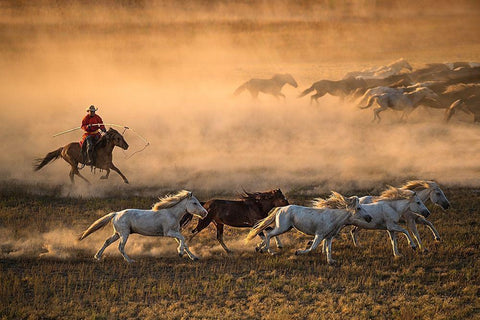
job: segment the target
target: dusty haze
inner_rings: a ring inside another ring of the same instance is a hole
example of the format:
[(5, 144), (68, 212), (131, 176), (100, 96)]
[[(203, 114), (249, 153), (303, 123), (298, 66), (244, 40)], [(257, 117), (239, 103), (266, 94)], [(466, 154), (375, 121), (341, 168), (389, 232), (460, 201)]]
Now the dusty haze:
[[(474, 1), (461, 1), (455, 7), (440, 1), (390, 2), (364, 0), (345, 2), (284, 1), (268, 2), (189, 1), (179, 8), (173, 1), (141, 2), (133, 1), (61, 5), (55, 2), (5, 2), (0, 5), (0, 101), (2, 108), (0, 179), (5, 182), (11, 179), (69, 185), (68, 165), (61, 159), (33, 174), (32, 160), (81, 137), (80, 131), (53, 138), (53, 134), (79, 125), (87, 107), (93, 103), (105, 122), (128, 125), (147, 138), (151, 146), (127, 160), (127, 156), (143, 147), (143, 142), (127, 130), (125, 137), (131, 147), (127, 152), (115, 149), (114, 161), (134, 186), (166, 186), (171, 189), (187, 188), (217, 191), (260, 190), (280, 187), (287, 191), (306, 186), (317, 191), (363, 187), (409, 178), (437, 179), (440, 183), (478, 185), (479, 129), (468, 116), (459, 115), (448, 125), (442, 124), (442, 113), (434, 110), (415, 110), (407, 124), (398, 122), (400, 114), (385, 111), (381, 125), (371, 124), (372, 110), (359, 110), (352, 104), (326, 95), (318, 105), (309, 106), (309, 97), (295, 98), (302, 91), (319, 79), (340, 79), (346, 72), (386, 64), (403, 56), (417, 69), (429, 62), (480, 61), (479, 5)], [(270, 78), (274, 73), (292, 73), (299, 84), (298, 88), (284, 86), (285, 102), (262, 94), (256, 102), (245, 92), (236, 98), (232, 96), (234, 89), (251, 78)], [(123, 183), (113, 171), (109, 181), (99, 181), (99, 172), (94, 176), (85, 168), (84, 173), (94, 184), (93, 189)]]

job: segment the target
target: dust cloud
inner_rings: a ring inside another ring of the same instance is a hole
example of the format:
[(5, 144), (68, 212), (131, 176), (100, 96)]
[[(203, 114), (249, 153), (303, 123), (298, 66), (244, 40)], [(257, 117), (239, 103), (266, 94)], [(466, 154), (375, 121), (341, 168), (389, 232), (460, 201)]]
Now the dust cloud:
[[(302, 91), (319, 79), (340, 79), (346, 72), (385, 64), (403, 57), (417, 69), (429, 62), (480, 61), (479, 6), (472, 1), (459, 2), (453, 9), (449, 1), (417, 1), (415, 7), (405, 7), (402, 2), (358, 1), (346, 2), (284, 1), (267, 2), (189, 1), (180, 6), (174, 1), (127, 1), (83, 4), (79, 1), (64, 5), (52, 1), (28, 2), (6, 2), (0, 6), (0, 41), (0, 101), (2, 108), (0, 179), (68, 185), (69, 166), (61, 159), (33, 174), (31, 165), (34, 159), (80, 138), (82, 132), (77, 131), (54, 138), (52, 134), (79, 126), (86, 107), (95, 104), (104, 122), (129, 126), (150, 141), (150, 147), (130, 158), (126, 157), (143, 148), (144, 142), (129, 129), (124, 133), (131, 149), (114, 151), (114, 161), (134, 186), (167, 186), (171, 189), (209, 190), (213, 192), (281, 188), (286, 191), (307, 186), (316, 192), (364, 187), (406, 178), (435, 179), (441, 183), (477, 185), (480, 129), (464, 114), (448, 125), (442, 122), (442, 113), (436, 110), (417, 109), (406, 123), (399, 121), (400, 113), (386, 112), (381, 124), (371, 124), (372, 110), (359, 110), (353, 103), (326, 95), (316, 105), (309, 105), (309, 97), (295, 98)], [(285, 102), (263, 94), (256, 101), (245, 92), (235, 98), (232, 91), (251, 78), (268, 78), (277, 73), (291, 73), (299, 83), (299, 88), (284, 86)], [(107, 182), (83, 168), (83, 174), (95, 184), (88, 188), (78, 181), (77, 194), (99, 194), (98, 190), (123, 183), (114, 171)]]

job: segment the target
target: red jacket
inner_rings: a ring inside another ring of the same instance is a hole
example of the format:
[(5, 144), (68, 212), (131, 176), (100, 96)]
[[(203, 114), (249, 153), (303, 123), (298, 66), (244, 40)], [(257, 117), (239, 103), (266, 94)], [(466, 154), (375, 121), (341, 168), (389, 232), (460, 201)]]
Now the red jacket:
[[(81, 127), (85, 132), (82, 137), (80, 143), (80, 145), (82, 145), (87, 136), (93, 135), (97, 135), (97, 139), (100, 135), (100, 130), (102, 131), (106, 131), (105, 127), (101, 118), (101, 117), (96, 114), (93, 117), (88, 114), (83, 118)], [(99, 126), (94, 124), (102, 124)], [(89, 127), (88, 128), (89, 125), (93, 125)]]

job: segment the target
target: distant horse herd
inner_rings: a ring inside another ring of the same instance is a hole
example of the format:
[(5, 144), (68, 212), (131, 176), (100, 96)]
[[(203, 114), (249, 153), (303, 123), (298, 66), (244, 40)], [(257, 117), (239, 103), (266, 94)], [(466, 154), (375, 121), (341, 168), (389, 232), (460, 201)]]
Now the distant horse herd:
[[(373, 121), (381, 121), (379, 113), (389, 109), (403, 112), (402, 119), (406, 117), (419, 106), (445, 110), (444, 119), (448, 122), (457, 111), (462, 111), (473, 116), (473, 122), (480, 122), (480, 63), (472, 62), (432, 63), (416, 70), (404, 59), (400, 59), (388, 65), (359, 71), (348, 72), (341, 80), (321, 80), (314, 83), (308, 88), (301, 92), (298, 97), (303, 97), (315, 91), (311, 97), (311, 103), (328, 94), (352, 101), (357, 100), (357, 104), (360, 109), (366, 109), (376, 105)], [(238, 88), (233, 95), (237, 95), (247, 88), (255, 99), (259, 92), (285, 98), (281, 91), (282, 87), (287, 83), (295, 87), (299, 86), (291, 74), (278, 74), (269, 79), (251, 79)]]
[[(323, 251), (326, 255), (328, 264), (336, 263), (331, 254), (332, 241), (342, 228), (348, 225), (354, 226), (351, 232), (354, 245), (358, 246), (357, 233), (362, 229), (387, 231), (391, 241), (395, 258), (400, 256), (397, 246), (397, 232), (405, 235), (412, 249), (427, 250), (421, 241), (416, 225), (424, 224), (432, 231), (435, 240), (440, 241), (440, 235), (431, 222), (426, 219), (431, 213), (424, 203), (429, 201), (445, 210), (451, 205), (440, 187), (433, 181), (414, 180), (398, 188), (390, 186), (378, 196), (346, 197), (334, 191), (328, 199), (314, 198), (310, 207), (290, 204), (280, 189), (264, 192), (244, 193), (240, 199), (234, 200), (212, 199), (202, 204), (191, 192), (185, 190), (173, 195), (167, 195), (154, 205), (151, 210), (129, 209), (110, 213), (97, 220), (80, 236), (79, 241), (105, 226), (111, 221), (113, 225), (113, 235), (108, 238), (102, 247), (95, 255), (95, 259), (100, 259), (105, 249), (110, 245), (120, 239), (118, 249), (127, 262), (133, 261), (125, 252), (125, 245), (130, 234), (135, 233), (148, 236), (161, 236), (174, 238), (179, 245), (177, 251), (181, 257), (186, 252), (190, 259), (199, 260), (189, 249), (181, 231), (196, 215), (200, 219), (192, 232), (189, 242), (213, 221), (217, 229), (217, 240), (228, 254), (232, 252), (225, 244), (223, 238), (224, 225), (240, 228), (251, 228), (246, 240), (251, 240), (258, 236), (261, 241), (254, 249), (259, 252), (277, 253), (270, 248), (270, 238), (276, 238), (277, 248), (283, 247), (278, 236), (294, 228), (304, 234), (314, 237), (305, 250), (296, 250), (295, 255), (305, 254), (316, 249), (323, 241)], [(409, 232), (401, 223), (406, 223), (417, 243), (413, 239)]]

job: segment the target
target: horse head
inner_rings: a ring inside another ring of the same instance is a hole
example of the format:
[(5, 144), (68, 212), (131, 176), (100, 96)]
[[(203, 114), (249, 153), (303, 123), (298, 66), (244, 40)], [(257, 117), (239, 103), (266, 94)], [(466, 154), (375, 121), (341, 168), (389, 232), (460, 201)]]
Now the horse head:
[(186, 198), (186, 209), (187, 213), (200, 217), (202, 219), (206, 217), (208, 213), (207, 211), (201, 204), (195, 196), (193, 196), (192, 192), (189, 192), (187, 197)]
[(372, 217), (365, 212), (361, 205), (360, 200), (357, 196), (353, 196), (345, 198), (345, 200), (347, 204), (347, 210), (353, 213), (353, 215), (359, 215), (367, 222), (371, 222), (372, 218)]
[(440, 206), (445, 210), (449, 208), (450, 207), (450, 203), (441, 189), (436, 183), (432, 181), (433, 182), (429, 182), (430, 190), (430, 198), (431, 202)]
[(283, 84), (287, 83), (296, 88), (298, 87), (298, 84), (291, 74), (285, 73), (287, 74), (277, 74), (273, 76), (273, 79), (275, 79)]
[(430, 215), (430, 211), (428, 209), (415, 192), (412, 191), (411, 190), (412, 194), (410, 198), (409, 207), (410, 211), (418, 213), (425, 217), (427, 217)]
[(288, 201), (285, 197), (280, 189), (277, 189), (264, 192), (259, 192), (251, 193), (244, 191), (243, 198), (253, 200), (258, 203), (263, 207), (271, 208), (272, 207), (280, 207), (284, 206), (289, 205)]
[(105, 135), (106, 140), (110, 142), (113, 142), (114, 145), (119, 147), (125, 150), (127, 150), (129, 146), (127, 142), (125, 140), (123, 136), (119, 132), (112, 128), (109, 128)]

